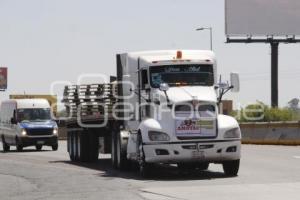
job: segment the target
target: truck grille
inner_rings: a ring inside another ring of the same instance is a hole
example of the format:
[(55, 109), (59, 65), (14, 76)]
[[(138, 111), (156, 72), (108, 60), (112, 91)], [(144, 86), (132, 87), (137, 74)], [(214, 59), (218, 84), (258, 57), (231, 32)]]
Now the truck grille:
[(32, 136), (41, 136), (52, 135), (53, 133), (53, 129), (26, 129), (27, 135)]

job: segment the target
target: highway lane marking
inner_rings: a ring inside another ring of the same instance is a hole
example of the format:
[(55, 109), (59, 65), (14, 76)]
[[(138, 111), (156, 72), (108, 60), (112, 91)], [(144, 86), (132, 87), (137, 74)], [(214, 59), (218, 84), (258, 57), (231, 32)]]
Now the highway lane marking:
[(300, 156), (293, 156), (294, 158), (299, 159), (300, 159)]

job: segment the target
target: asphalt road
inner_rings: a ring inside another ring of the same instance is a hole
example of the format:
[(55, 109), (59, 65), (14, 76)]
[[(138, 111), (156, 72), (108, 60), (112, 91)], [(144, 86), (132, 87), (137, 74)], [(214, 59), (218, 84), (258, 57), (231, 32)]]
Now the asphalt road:
[(258, 199), (269, 200), (289, 199), (294, 200), (300, 198), (300, 147), (268, 146), (244, 145), (242, 151), (242, 158), (240, 172), (238, 177), (226, 177), (222, 172), (221, 165), (210, 165), (209, 171), (201, 172), (180, 172), (174, 167), (159, 167), (155, 169), (155, 174), (150, 178), (146, 180), (141, 179), (137, 172), (120, 172), (112, 169), (108, 156), (104, 155), (100, 155), (99, 161), (94, 164), (76, 164), (70, 162), (66, 150), (66, 142), (60, 142), (59, 150), (55, 152), (45, 147), (43, 151), (37, 152), (32, 148), (27, 148), (21, 153), (14, 151), (7, 153), (0, 153), (0, 200), (7, 200), (5, 199), (13, 200), (18, 199), (22, 200), (61, 199), (107, 199), (111, 200), (118, 199), (126, 199), (130, 200), (143, 199), (183, 199), (238, 200), (248, 200)]

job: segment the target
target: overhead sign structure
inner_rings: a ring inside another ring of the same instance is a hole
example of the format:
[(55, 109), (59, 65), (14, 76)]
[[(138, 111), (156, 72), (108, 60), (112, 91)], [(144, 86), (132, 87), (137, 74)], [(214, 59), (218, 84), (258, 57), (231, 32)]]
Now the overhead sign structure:
[(300, 0), (225, 0), (225, 32), (227, 39), (227, 43), (269, 43), (271, 46), (271, 103), (272, 107), (278, 107), (278, 48), (280, 43), (295, 43), (300, 42), (299, 36), (300, 36)]
[(294, 35), (300, 35), (300, 0), (225, 0), (225, 12), (226, 20), (225, 24), (226, 30), (226, 35), (238, 36), (239, 35), (266, 36), (267, 35), (279, 36)]
[(0, 90), (2, 90), (2, 91), (7, 89), (7, 68), (5, 67), (0, 67)]

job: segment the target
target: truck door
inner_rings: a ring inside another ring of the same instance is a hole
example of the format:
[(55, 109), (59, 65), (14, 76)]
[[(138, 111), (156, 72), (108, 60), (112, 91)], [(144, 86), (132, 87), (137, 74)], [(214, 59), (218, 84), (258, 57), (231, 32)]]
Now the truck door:
[(140, 69), (140, 73), (141, 97), (141, 106), (140, 110), (141, 114), (141, 120), (143, 120), (150, 117), (150, 106), (149, 102), (150, 96), (150, 90), (151, 90), (149, 85), (148, 78), (148, 70), (146, 69), (142, 69), (141, 71)]

